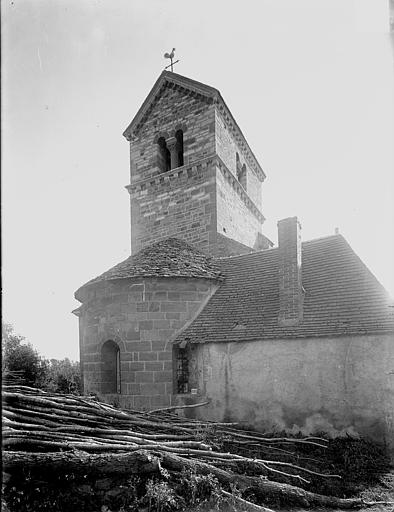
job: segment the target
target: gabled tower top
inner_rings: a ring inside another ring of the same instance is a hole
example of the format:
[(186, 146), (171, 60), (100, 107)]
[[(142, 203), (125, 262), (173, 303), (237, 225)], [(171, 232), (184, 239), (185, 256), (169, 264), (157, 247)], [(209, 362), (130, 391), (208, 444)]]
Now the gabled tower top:
[(184, 76), (170, 71), (163, 71), (157, 80), (132, 121), (123, 133), (124, 137), (129, 141), (137, 137), (140, 130), (155, 105), (163, 92), (167, 88), (178, 89), (200, 98), (205, 102), (215, 104), (228, 125), (239, 147), (245, 154), (250, 166), (262, 181), (267, 177), (248, 144), (241, 130), (235, 120), (230, 110), (227, 106), (219, 91), (215, 88)]
[(141, 248), (169, 237), (180, 238), (211, 254), (223, 255), (236, 254), (267, 248), (271, 244), (262, 234), (262, 184), (266, 176), (218, 90), (210, 86), (169, 71), (163, 71), (134, 118), (123, 134), (130, 143), (130, 183), (127, 187), (130, 194), (131, 210), (131, 236), (132, 254), (138, 252)]

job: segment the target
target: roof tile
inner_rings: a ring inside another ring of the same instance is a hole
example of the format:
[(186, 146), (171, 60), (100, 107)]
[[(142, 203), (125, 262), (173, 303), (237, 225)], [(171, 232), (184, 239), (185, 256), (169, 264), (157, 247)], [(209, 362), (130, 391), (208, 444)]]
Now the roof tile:
[(86, 283), (76, 291), (75, 295), (78, 300), (81, 290), (86, 287), (102, 281), (130, 278), (153, 277), (169, 277), (200, 278), (218, 280), (222, 279), (221, 269), (217, 262), (211, 257), (205, 254), (181, 240), (174, 238), (170, 238), (151, 245), (143, 249), (136, 254), (131, 256), (102, 274)]
[(302, 243), (302, 278), (305, 291), (303, 315), (303, 320), (298, 326), (282, 327), (278, 326), (279, 299), (277, 249), (270, 250), (219, 260), (225, 280), (197, 318), (176, 340), (194, 343), (240, 341), (255, 339), (291, 338), (347, 335), (394, 331), (394, 305), (386, 291), (355, 253), (341, 234)]

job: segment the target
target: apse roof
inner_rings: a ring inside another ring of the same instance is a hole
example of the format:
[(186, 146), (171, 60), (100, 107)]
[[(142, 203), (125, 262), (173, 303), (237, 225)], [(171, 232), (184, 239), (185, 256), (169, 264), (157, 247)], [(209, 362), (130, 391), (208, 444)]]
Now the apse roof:
[(164, 277), (203, 278), (217, 280), (221, 280), (222, 276), (220, 267), (214, 259), (188, 244), (185, 241), (174, 238), (169, 238), (144, 248), (136, 254), (131, 256), (102, 274), (86, 283), (76, 291), (75, 295), (77, 299), (81, 290), (86, 287), (100, 282), (105, 281), (129, 278), (154, 277)]

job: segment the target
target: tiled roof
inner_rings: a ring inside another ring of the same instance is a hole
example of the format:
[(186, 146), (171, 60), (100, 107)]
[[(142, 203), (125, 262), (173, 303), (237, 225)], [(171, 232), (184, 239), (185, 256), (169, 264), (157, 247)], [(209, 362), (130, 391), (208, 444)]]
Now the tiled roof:
[(178, 342), (185, 341), (195, 343), (237, 341), (257, 339), (290, 338), (346, 335), (390, 332), (394, 331), (394, 313), (393, 302), (381, 285), (354, 252), (341, 234), (302, 243), (302, 278), (305, 291), (303, 317), (302, 323), (294, 327), (280, 327), (278, 323), (279, 301), (278, 278), (278, 250), (274, 249), (220, 260), (225, 279), (220, 287), (194, 322), (176, 338)]
[(181, 240), (174, 238), (168, 238), (145, 248), (85, 284), (74, 294), (78, 299), (79, 292), (85, 287), (99, 282), (104, 281), (128, 278), (149, 277), (169, 277), (202, 278), (219, 280), (222, 279), (221, 272), (221, 268), (215, 260)]

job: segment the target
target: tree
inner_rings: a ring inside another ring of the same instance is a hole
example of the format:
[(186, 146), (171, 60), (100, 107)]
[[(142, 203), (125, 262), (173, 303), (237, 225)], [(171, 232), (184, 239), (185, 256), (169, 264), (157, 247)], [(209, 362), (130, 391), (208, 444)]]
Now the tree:
[(2, 372), (4, 377), (16, 379), (25, 385), (36, 387), (52, 392), (80, 394), (81, 390), (80, 363), (71, 361), (67, 358), (60, 360), (53, 359), (49, 360), (43, 358), (33, 346), (29, 343), (25, 343), (25, 338), (14, 333), (12, 325), (6, 323), (2, 323)]
[(71, 361), (67, 358), (61, 360), (51, 359), (49, 362), (47, 375), (46, 390), (62, 393), (80, 393), (81, 389), (81, 385), (80, 366), (78, 362)]
[(24, 343), (24, 337), (14, 333), (13, 328), (10, 324), (2, 323), (2, 370), (5, 377), (8, 375), (16, 375), (22, 380), (25, 385), (39, 387), (44, 383), (47, 370), (47, 363), (45, 359), (41, 358), (37, 351), (33, 347), (30, 343)]

